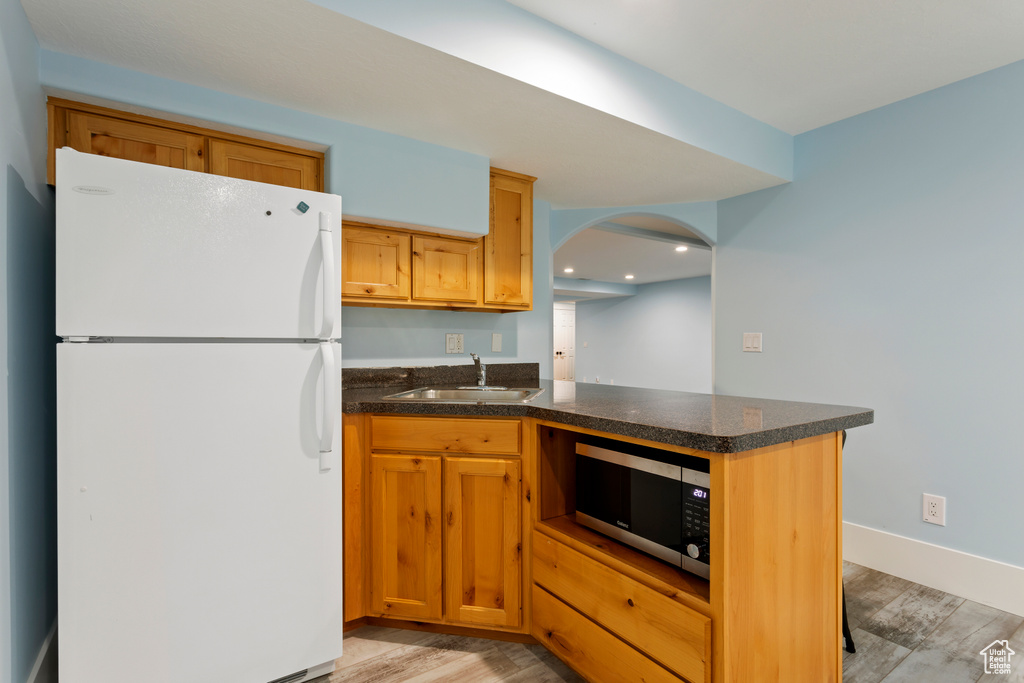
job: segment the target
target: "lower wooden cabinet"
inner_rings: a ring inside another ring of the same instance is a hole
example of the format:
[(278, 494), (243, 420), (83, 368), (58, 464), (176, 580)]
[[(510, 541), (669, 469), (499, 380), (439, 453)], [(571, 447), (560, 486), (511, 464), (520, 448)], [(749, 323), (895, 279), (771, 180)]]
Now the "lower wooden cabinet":
[(590, 681), (605, 683), (680, 683), (681, 679), (665, 668), (627, 644), (543, 589), (534, 585), (531, 594), (533, 617), (532, 634), (538, 641)]
[(399, 455), (372, 455), (370, 467), (372, 499), (371, 522), (371, 610), (380, 615), (416, 619), (440, 619), (442, 615), (442, 573), (441, 458)]
[(446, 559), (445, 568), (445, 613), (447, 621), (465, 624), (516, 627), (520, 625), (521, 607), (522, 536), (520, 526), (520, 463), (518, 459), (463, 458), (445, 458), (444, 466)]
[[(603, 666), (602, 675), (592, 677), (599, 680), (619, 680), (606, 674), (610, 670), (616, 670), (631, 661), (644, 661), (649, 658), (662, 664), (670, 670), (695, 683), (710, 680), (711, 632), (710, 618), (680, 603), (671, 596), (645, 585), (614, 569), (538, 532), (534, 532), (532, 562), (534, 583), (555, 597), (541, 596), (546, 600), (556, 599), (579, 613), (574, 631), (580, 636), (592, 628), (605, 629), (623, 642), (611, 642), (604, 647), (620, 651), (635, 650), (629, 657), (616, 656), (616, 664)], [(534, 636), (551, 641), (554, 637), (546, 634), (545, 611), (539, 611), (534, 603)], [(621, 670), (622, 680), (630, 680), (632, 668)], [(581, 658), (582, 654), (568, 651), (573, 660)], [(552, 606), (548, 614), (566, 610)]]
[(369, 518), (368, 614), (374, 616), (523, 632), (526, 626), (523, 614), (523, 465), (520, 454), (520, 422), (516, 420), (375, 416), (370, 419), (369, 490), (366, 513)]

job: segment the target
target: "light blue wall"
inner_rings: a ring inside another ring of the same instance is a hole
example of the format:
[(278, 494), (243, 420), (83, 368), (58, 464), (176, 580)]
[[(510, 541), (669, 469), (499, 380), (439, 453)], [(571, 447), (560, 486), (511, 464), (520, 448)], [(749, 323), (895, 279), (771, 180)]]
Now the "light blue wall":
[(327, 156), (326, 190), (343, 196), (343, 211), (347, 215), (406, 223), (476, 234), (487, 234), (489, 217), (489, 162), (488, 158), (281, 107), (46, 50), (41, 53), (40, 77), (45, 86), (70, 93), (79, 93), (117, 102), (301, 140), (330, 147)]
[[(1024, 61), (798, 136), (796, 143), (796, 178), (792, 184), (720, 202), (716, 272), (716, 390), (725, 393), (865, 406), (876, 409), (876, 424), (851, 431), (845, 457), (844, 517), (847, 521), (1020, 566), (1024, 561), (1019, 522), (1024, 515), (1024, 469), (1019, 432), (1024, 396), (1024, 362), (1019, 343), (1024, 337)], [(947, 527), (921, 522), (923, 492), (947, 496)], [(742, 353), (742, 332), (764, 332), (764, 353)]]
[(602, 383), (658, 389), (710, 393), (712, 386), (712, 342), (711, 277), (700, 277), (640, 285), (635, 296), (580, 302), (576, 304), (576, 356), (575, 371), (577, 381), (595, 382), (597, 376)]
[(25, 682), (56, 615), (55, 378), (53, 240), (54, 213), (52, 193), (45, 185), (45, 103), (37, 75), (39, 48), (18, 0), (0, 0), (0, 230), (0, 266), (5, 295), (0, 298), (0, 353), (3, 389), (0, 393), (0, 683)]

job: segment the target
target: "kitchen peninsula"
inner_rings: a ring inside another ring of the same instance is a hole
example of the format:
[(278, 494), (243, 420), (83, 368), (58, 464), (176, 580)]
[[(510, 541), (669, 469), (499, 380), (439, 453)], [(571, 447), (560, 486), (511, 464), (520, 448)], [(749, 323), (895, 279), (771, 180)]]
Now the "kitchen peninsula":
[[(444, 375), (462, 368), (346, 370), (344, 398), (345, 518), (345, 621), (351, 626), (370, 623), (539, 641), (591, 681), (841, 681), (842, 431), (873, 422), (873, 411), (863, 408), (538, 380), (512, 365), (488, 367), (489, 382), (512, 387), (541, 386), (545, 392), (528, 404), (396, 403), (383, 397), (414, 386), (471, 384), (470, 378)], [(705, 580), (576, 523), (576, 443), (590, 439), (706, 461), (710, 484), (710, 578)]]

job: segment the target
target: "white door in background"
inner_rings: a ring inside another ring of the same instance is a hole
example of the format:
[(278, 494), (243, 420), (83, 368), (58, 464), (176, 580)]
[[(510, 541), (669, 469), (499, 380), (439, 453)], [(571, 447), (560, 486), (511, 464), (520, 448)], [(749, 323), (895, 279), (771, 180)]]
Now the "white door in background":
[(554, 304), (554, 379), (561, 380), (575, 381), (575, 302), (560, 302)]

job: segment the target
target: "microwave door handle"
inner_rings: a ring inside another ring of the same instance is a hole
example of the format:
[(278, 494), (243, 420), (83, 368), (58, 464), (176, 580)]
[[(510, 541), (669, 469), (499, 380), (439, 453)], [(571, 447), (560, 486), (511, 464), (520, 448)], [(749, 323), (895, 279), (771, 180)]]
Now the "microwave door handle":
[(331, 468), (331, 460), (338, 407), (336, 403), (335, 380), (336, 368), (334, 355), (330, 342), (320, 342), (319, 348), (323, 369), (322, 400), (322, 428), (319, 452), (319, 467), (321, 472), (328, 472)]
[(338, 285), (334, 255), (331, 212), (319, 212), (319, 236), (322, 255), (323, 275), (322, 312), (322, 326), (320, 334), (320, 339), (329, 339), (333, 337), (337, 313), (339, 307), (335, 297)]

